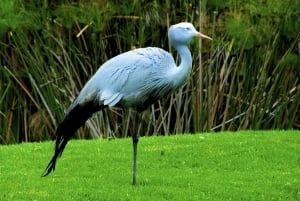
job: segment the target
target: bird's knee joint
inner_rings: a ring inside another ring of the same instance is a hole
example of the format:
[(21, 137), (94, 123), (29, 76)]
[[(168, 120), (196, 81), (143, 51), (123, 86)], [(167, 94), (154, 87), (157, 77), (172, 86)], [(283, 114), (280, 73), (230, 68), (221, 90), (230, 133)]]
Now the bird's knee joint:
[(136, 144), (137, 144), (139, 140), (137, 135), (133, 135), (132, 138), (133, 143)]

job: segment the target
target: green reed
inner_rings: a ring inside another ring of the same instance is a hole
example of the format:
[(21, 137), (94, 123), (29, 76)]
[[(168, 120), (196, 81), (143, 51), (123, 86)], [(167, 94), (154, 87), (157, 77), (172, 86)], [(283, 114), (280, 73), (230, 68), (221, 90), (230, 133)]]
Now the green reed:
[(138, 126), (134, 111), (124, 111), (119, 108), (110, 108), (94, 115), (77, 134), (78, 138), (95, 138), (100, 137), (109, 138), (130, 136), (137, 128), (140, 135), (165, 135), (173, 133), (188, 133), (227, 130), (252, 129), (299, 129), (299, 106), (300, 102), (299, 77), (299, 32), (292, 22), (300, 19), (292, 1), (284, 7), (277, 0), (271, 12), (263, 9), (263, 5), (253, 1), (239, 5), (230, 1), (226, 2), (227, 9), (218, 1), (193, 4), (186, 1), (173, 2), (169, 1), (163, 2), (156, 1), (144, 2), (136, 1), (132, 3), (109, 1), (84, 1), (77, 3), (64, 3), (43, 1), (40, 6), (32, 1), (25, 3), (21, 1), (4, 1), (5, 6), (0, 11), (4, 17), (0, 21), (0, 50), (0, 144), (12, 143), (26, 141), (38, 141), (54, 138), (56, 127), (62, 119), (65, 111), (77, 95), (85, 83), (96, 71), (100, 65), (110, 58), (123, 52), (136, 48), (148, 46), (160, 47), (170, 51), (177, 62), (181, 62), (174, 49), (169, 46), (166, 32), (169, 25), (182, 21), (190, 21), (204, 33), (214, 37), (213, 42), (193, 40), (190, 46), (193, 57), (193, 72), (188, 82), (177, 92), (156, 103), (142, 114)]

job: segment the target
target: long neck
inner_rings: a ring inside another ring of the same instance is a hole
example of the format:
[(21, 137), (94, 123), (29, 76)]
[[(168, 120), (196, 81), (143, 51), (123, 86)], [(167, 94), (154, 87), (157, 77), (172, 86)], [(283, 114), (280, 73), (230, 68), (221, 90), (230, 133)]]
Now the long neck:
[(181, 62), (179, 66), (175, 67), (174, 73), (173, 76), (173, 82), (175, 83), (176, 87), (177, 88), (181, 87), (186, 81), (188, 78), (190, 74), (192, 66), (192, 58), (191, 53), (186, 45), (178, 45), (180, 46), (175, 46), (181, 58)]

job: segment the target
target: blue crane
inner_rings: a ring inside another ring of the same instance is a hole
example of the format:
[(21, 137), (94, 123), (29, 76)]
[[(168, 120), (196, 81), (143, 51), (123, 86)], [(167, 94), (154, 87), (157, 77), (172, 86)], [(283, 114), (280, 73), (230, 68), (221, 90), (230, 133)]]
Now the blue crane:
[[(141, 48), (129, 51), (112, 58), (104, 63), (85, 85), (68, 109), (64, 118), (56, 130), (56, 139), (54, 155), (45, 170), (42, 176), (46, 176), (55, 170), (56, 160), (61, 156), (66, 145), (75, 132), (96, 112), (108, 107), (119, 106), (125, 109), (132, 108), (140, 112), (144, 110), (158, 100), (179, 89), (188, 80), (192, 67), (192, 57), (187, 45), (192, 38), (194, 37), (212, 40), (211, 38), (197, 31), (191, 23), (183, 22), (171, 26), (168, 31), (168, 36), (170, 44), (177, 50), (181, 58), (181, 64), (177, 66), (171, 54), (162, 49), (154, 47)], [(137, 132), (132, 134), (133, 150), (133, 185), (136, 185), (136, 170), (138, 135)]]

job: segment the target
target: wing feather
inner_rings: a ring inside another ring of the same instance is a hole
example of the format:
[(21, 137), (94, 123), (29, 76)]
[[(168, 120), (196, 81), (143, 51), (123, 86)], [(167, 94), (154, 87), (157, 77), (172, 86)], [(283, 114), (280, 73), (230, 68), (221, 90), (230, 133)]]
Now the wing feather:
[(167, 52), (159, 48), (149, 47), (151, 48), (141, 48), (121, 54), (109, 60), (102, 65), (91, 79), (90, 79), (82, 90), (78, 97), (78, 102), (85, 102), (84, 98), (90, 94), (96, 94), (102, 104), (109, 106), (119, 105), (125, 107), (140, 107), (146, 102), (151, 102), (150, 99), (155, 99), (160, 98), (165, 94), (169, 93), (172, 88), (172, 80), (168, 80), (166, 75), (170, 68), (174, 67), (175, 63), (172, 56)]

